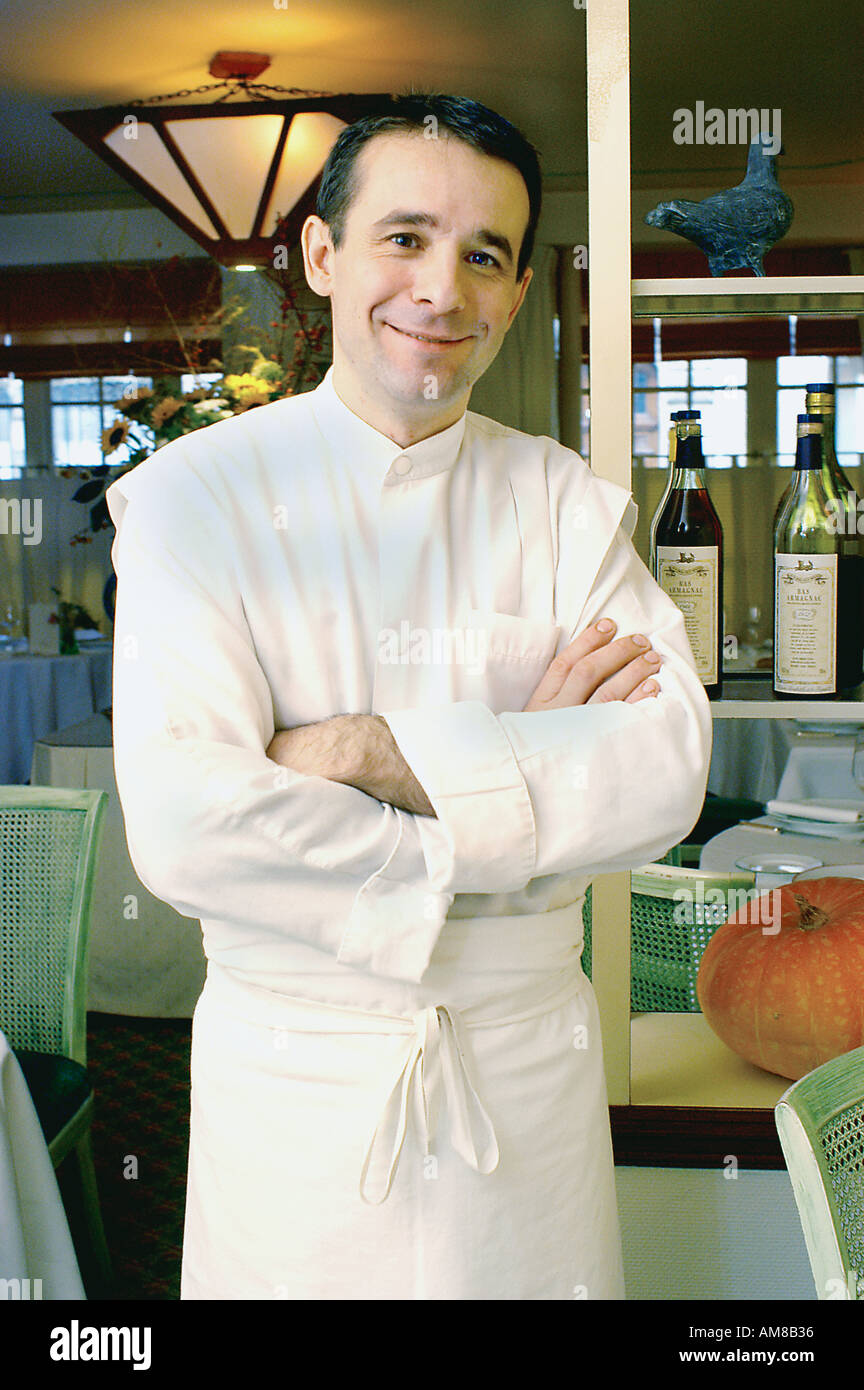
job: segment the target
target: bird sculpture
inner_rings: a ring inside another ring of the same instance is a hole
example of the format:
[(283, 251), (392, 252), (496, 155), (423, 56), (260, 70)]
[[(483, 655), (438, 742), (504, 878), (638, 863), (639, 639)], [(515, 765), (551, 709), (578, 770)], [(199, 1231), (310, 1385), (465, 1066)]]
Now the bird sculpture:
[(698, 201), (676, 199), (659, 203), (644, 219), (647, 224), (667, 230), (692, 242), (707, 255), (711, 275), (717, 277), (735, 268), (750, 267), (756, 276), (765, 276), (762, 259), (768, 250), (787, 233), (794, 215), (793, 203), (776, 181), (774, 155), (765, 147), (771, 143), (767, 135), (750, 144), (746, 175), (738, 185)]

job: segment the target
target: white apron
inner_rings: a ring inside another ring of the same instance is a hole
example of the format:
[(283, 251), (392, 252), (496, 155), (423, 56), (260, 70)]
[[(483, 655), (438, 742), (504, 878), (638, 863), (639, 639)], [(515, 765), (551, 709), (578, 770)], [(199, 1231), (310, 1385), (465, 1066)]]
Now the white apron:
[(624, 1288), (599, 1017), (593, 990), (582, 970), (580, 902), (532, 916), (447, 920), (421, 984), (378, 979), (334, 965), (331, 973), (297, 976), (294, 995), (261, 986), (211, 961), (193, 1022), (191, 1138), (181, 1294), (182, 1299), (407, 1300), (543, 1300), (624, 1298)]

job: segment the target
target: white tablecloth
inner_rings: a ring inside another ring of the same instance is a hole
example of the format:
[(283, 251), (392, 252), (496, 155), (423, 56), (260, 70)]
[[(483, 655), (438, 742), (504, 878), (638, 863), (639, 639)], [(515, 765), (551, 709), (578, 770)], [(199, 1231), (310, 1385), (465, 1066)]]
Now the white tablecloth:
[(86, 1298), (50, 1155), (22, 1071), (5, 1037), (0, 1032), (0, 1280), (20, 1282), (0, 1286), (0, 1298), (40, 1298), (46, 1300), (81, 1300)]
[(747, 826), (735, 826), (718, 834), (704, 845), (700, 857), (700, 869), (731, 873), (740, 858), (761, 855), (802, 855), (821, 861), (822, 865), (843, 864), (864, 864), (864, 843), (782, 832), (777, 834)]
[(34, 744), (42, 736), (79, 721), (111, 704), (112, 651), (110, 642), (74, 655), (57, 656), (5, 655), (0, 660), (0, 784), (24, 784), (30, 775)]
[(156, 898), (141, 884), (130, 861), (114, 773), (110, 721), (103, 715), (94, 715), (77, 725), (49, 736), (34, 748), (31, 776), (32, 785), (102, 789), (107, 793), (100, 851), (96, 868), (91, 913), (87, 1009), (91, 1011), (143, 1017), (191, 1017), (204, 984), (206, 965), (199, 921), (184, 917)]

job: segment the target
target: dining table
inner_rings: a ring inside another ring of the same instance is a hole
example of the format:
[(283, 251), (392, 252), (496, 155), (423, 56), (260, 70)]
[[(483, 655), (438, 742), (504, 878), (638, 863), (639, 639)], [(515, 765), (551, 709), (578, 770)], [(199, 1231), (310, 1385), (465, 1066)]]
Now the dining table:
[(61, 728), (78, 722), (112, 704), (112, 642), (106, 638), (81, 644), (78, 654), (38, 655), (11, 645), (0, 647), (0, 785), (23, 784), (29, 779), (34, 746), (41, 737)]
[(138, 877), (129, 855), (125, 826), (114, 773), (111, 713), (108, 709), (39, 739), (33, 750), (31, 785), (104, 790), (106, 796), (100, 847), (94, 875), (89, 924), (88, 1011), (138, 1017), (191, 1018), (207, 973), (199, 920), (183, 916), (150, 893)]
[(84, 1300), (86, 1296), (54, 1169), (37, 1113), (17, 1058), (5, 1035), (0, 1031), (0, 1299), (23, 1301), (50, 1300)]
[[(802, 866), (800, 872), (809, 872), (818, 868), (842, 865), (864, 870), (864, 831), (856, 838), (832, 838), (828, 835), (817, 835), (784, 829), (771, 828), (774, 818), (768, 815), (756, 818), (753, 823), (736, 825), (717, 834), (702, 847), (699, 864), (700, 869), (721, 872), (732, 872), (745, 861), (785, 860), (791, 867), (798, 861), (817, 861)], [(783, 877), (790, 881), (796, 875), (794, 871)], [(860, 805), (864, 811), (864, 797)], [(760, 886), (758, 872), (756, 886)]]

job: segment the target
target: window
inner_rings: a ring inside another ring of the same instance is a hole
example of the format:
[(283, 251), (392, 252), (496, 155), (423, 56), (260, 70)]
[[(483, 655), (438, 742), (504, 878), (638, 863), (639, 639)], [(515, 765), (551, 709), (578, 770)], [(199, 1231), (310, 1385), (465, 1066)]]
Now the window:
[(0, 480), (9, 480), (21, 477), (26, 463), (25, 444), (25, 428), (23, 398), (23, 382), (11, 374), (0, 378)]
[(707, 467), (729, 468), (747, 458), (747, 359), (717, 358), (633, 364), (633, 454), (644, 466), (666, 468), (668, 461), (670, 415), (677, 410), (701, 410), (703, 448)]
[(52, 447), (55, 467), (97, 467), (103, 460), (101, 443), (103, 430), (112, 424), (117, 414), (114, 404), (135, 389), (152, 386), (152, 379), (127, 376), (56, 378), (50, 381)]
[(181, 395), (203, 388), (208, 387), (222, 380), (222, 372), (196, 375), (188, 374), (183, 374), (180, 379), (180, 385)]
[(818, 382), (833, 383), (835, 387), (835, 428), (836, 450), (841, 469), (861, 464), (864, 450), (864, 357), (833, 357), (802, 356), (778, 358), (777, 363), (777, 461), (780, 466), (793, 467), (795, 459), (797, 414), (805, 412), (805, 385)]

